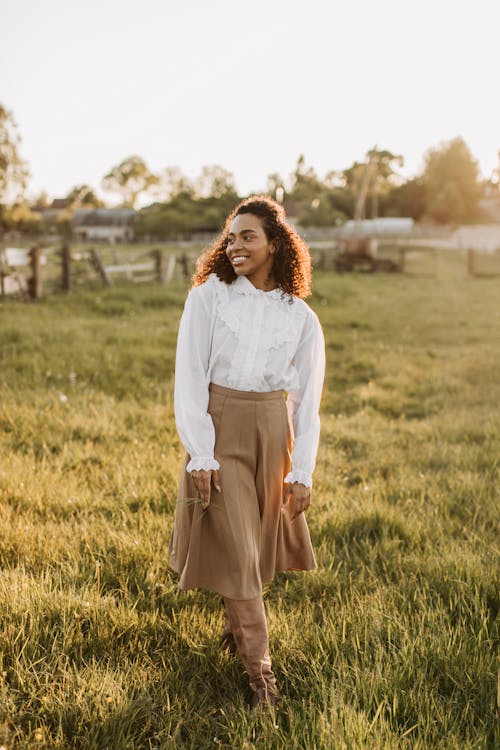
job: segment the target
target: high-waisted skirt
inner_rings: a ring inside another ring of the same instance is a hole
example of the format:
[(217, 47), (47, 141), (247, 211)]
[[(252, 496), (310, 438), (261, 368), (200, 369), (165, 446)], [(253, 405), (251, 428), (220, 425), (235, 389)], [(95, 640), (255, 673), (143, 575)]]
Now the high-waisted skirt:
[(186, 456), (181, 474), (175, 518), (169, 546), (169, 564), (180, 576), (179, 586), (183, 589), (204, 588), (233, 599), (249, 599), (261, 594), (263, 585), (272, 581), (276, 573), (286, 570), (311, 570), (317, 567), (305, 516), (301, 514), (292, 522), (289, 510), (283, 506), (284, 478), (290, 470), (292, 444), (284, 391), (254, 392), (239, 391), (211, 384), (208, 410), (214, 424), (216, 437), (214, 454), (220, 465), (220, 494), (212, 485), (210, 506), (205, 510), (201, 507), (193, 481), (185, 469), (190, 457)]

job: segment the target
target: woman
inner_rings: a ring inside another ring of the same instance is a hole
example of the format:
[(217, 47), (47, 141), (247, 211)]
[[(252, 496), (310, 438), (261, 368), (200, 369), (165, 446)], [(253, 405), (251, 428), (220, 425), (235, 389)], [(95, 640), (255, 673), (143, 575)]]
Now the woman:
[(314, 466), (319, 438), (319, 406), (324, 374), (324, 340), (318, 318), (303, 300), (310, 292), (311, 261), (306, 244), (286, 222), (282, 206), (265, 197), (252, 197), (239, 204), (227, 219), (222, 234), (198, 261), (193, 285), (186, 302), (179, 329), (174, 398), (177, 429), (187, 454), (179, 489), (179, 499), (169, 550), (171, 567), (180, 574), (181, 589), (204, 588), (222, 595), (227, 618), (221, 642), (237, 649), (249, 675), (253, 707), (275, 705), (278, 693), (269, 655), (267, 624), (261, 589), (281, 570), (314, 570), (316, 564), (304, 512), (309, 507)]

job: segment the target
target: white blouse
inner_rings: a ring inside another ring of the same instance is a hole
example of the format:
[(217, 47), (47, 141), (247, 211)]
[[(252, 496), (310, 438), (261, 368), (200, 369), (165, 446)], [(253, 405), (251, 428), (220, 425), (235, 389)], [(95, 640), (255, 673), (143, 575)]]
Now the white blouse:
[(208, 408), (210, 383), (245, 391), (265, 392), (283, 389), (288, 393), (287, 406), (293, 434), (292, 470), (284, 480), (311, 486), (320, 433), (319, 408), (325, 368), (325, 350), (323, 333), (317, 316), (305, 302), (278, 289), (268, 292), (257, 289), (245, 276), (240, 276), (231, 284), (227, 284), (212, 273), (205, 283), (191, 289), (186, 301), (180, 324), (177, 344), (174, 401), (176, 424), (181, 441), (191, 458), (186, 471), (221, 468), (214, 456), (215, 430)]

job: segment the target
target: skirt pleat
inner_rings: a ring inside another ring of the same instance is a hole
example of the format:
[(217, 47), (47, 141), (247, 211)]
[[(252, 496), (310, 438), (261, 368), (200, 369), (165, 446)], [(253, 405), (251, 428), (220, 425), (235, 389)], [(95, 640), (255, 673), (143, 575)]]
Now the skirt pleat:
[(305, 516), (301, 513), (292, 523), (288, 509), (282, 507), (284, 478), (290, 470), (291, 438), (284, 391), (258, 393), (239, 391), (211, 384), (208, 410), (214, 422), (216, 438), (214, 455), (220, 464), (221, 493), (212, 486), (210, 506), (202, 510), (191, 476), (185, 470), (190, 457), (186, 456), (181, 474), (174, 524), (169, 545), (169, 564), (180, 576), (179, 586), (183, 589), (204, 588), (234, 599), (250, 599), (261, 594), (263, 585), (272, 581), (276, 573), (286, 570), (312, 570), (317, 567)]

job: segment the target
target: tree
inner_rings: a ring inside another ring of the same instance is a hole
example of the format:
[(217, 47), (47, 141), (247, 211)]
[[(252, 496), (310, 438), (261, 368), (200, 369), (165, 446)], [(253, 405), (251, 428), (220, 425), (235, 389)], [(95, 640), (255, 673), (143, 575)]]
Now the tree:
[(192, 234), (196, 215), (196, 203), (182, 194), (168, 203), (155, 203), (140, 210), (134, 222), (134, 233), (137, 238), (148, 238), (156, 241), (168, 239), (178, 239)]
[(41, 214), (32, 210), (25, 200), (21, 200), (8, 205), (0, 206), (0, 236), (5, 231), (15, 230), (26, 235), (38, 235), (44, 231), (44, 223)]
[(46, 190), (42, 190), (38, 195), (34, 197), (32, 203), (37, 209), (42, 208), (47, 208), (51, 205), (51, 200)]
[(426, 211), (427, 203), (427, 194), (425, 185), (421, 177), (417, 177), (408, 180), (401, 185), (394, 187), (384, 200), (384, 215), (411, 217), (416, 221), (420, 220)]
[(166, 166), (158, 176), (158, 181), (156, 185), (152, 187), (151, 193), (156, 201), (166, 202), (182, 194), (192, 195), (195, 190), (191, 181), (182, 171), (179, 166)]
[(291, 189), (287, 196), (293, 205), (296, 212), (298, 223), (302, 226), (333, 226), (345, 220), (345, 215), (336, 202), (335, 190), (326, 182), (320, 180), (313, 167), (306, 167), (304, 155), (300, 155), (294, 171), (290, 176)]
[(12, 114), (0, 103), (0, 204), (20, 199), (26, 187), (29, 175), (26, 163), (20, 156), (18, 148), (21, 140)]
[(140, 194), (145, 192), (153, 186), (158, 184), (158, 177), (150, 171), (143, 159), (135, 155), (129, 157), (113, 168), (102, 180), (102, 188), (107, 191), (113, 192), (123, 195), (123, 206), (135, 207), (137, 201)]
[[(343, 170), (337, 178), (338, 186), (336, 192), (342, 194), (344, 210), (350, 217), (354, 217), (355, 210), (362, 188), (363, 181), (367, 167), (367, 163), (355, 161), (351, 166)], [(364, 218), (365, 205), (363, 204), (362, 218)], [(341, 183), (342, 178), (344, 183), (342, 187)]]
[(323, 185), (319, 179), (313, 167), (306, 167), (305, 156), (301, 154), (298, 158), (295, 169), (289, 177), (290, 190), (288, 192), (288, 197), (299, 210), (299, 217), (303, 206), (309, 207), (313, 203), (317, 201), (319, 196), (323, 189)]
[(396, 173), (393, 166), (403, 166), (403, 157), (395, 154), (388, 150), (375, 147), (367, 152), (365, 162), (355, 162), (342, 173), (346, 187), (350, 193), (354, 212), (356, 207), (361, 215), (357, 218), (365, 218), (367, 213), (367, 207), (369, 204), (371, 218), (378, 217), (380, 199), (385, 196), (394, 188)]
[(72, 209), (85, 208), (99, 208), (104, 207), (104, 202), (97, 197), (93, 189), (89, 185), (82, 184), (74, 187), (68, 194), (66, 198), (70, 203)]
[(497, 153), (498, 161), (497, 166), (493, 170), (490, 182), (493, 189), (498, 192), (500, 188), (500, 149)]
[(266, 185), (266, 193), (279, 202), (283, 202), (285, 191), (285, 181), (280, 174), (275, 172), (268, 175)]
[(331, 194), (323, 190), (319, 197), (314, 198), (311, 202), (302, 204), (299, 209), (298, 214), (298, 223), (304, 227), (331, 227), (345, 222), (345, 214), (338, 209), (334, 204)]
[(195, 181), (195, 193), (198, 198), (221, 198), (226, 195), (237, 196), (234, 175), (229, 171), (219, 165), (203, 166), (200, 176)]
[(458, 137), (454, 139), (428, 151), (425, 158), (425, 166), (423, 176), (423, 181), (427, 196), (427, 213), (431, 218), (440, 223), (457, 223), (470, 221), (478, 217), (478, 205), (482, 191), (477, 163), (463, 139)]
[(379, 211), (379, 198), (386, 195), (394, 185), (394, 178), (396, 174), (393, 165), (401, 167), (404, 163), (404, 159), (401, 155), (397, 155), (387, 150), (374, 148), (368, 151), (367, 156), (371, 165), (371, 182), (369, 192), (371, 199), (371, 218), (377, 218)]
[(297, 203), (304, 202), (309, 203), (315, 199), (323, 186), (316, 174), (314, 167), (307, 167), (305, 161), (305, 157), (301, 154), (298, 158), (294, 172), (290, 176), (291, 189), (290, 194)]

